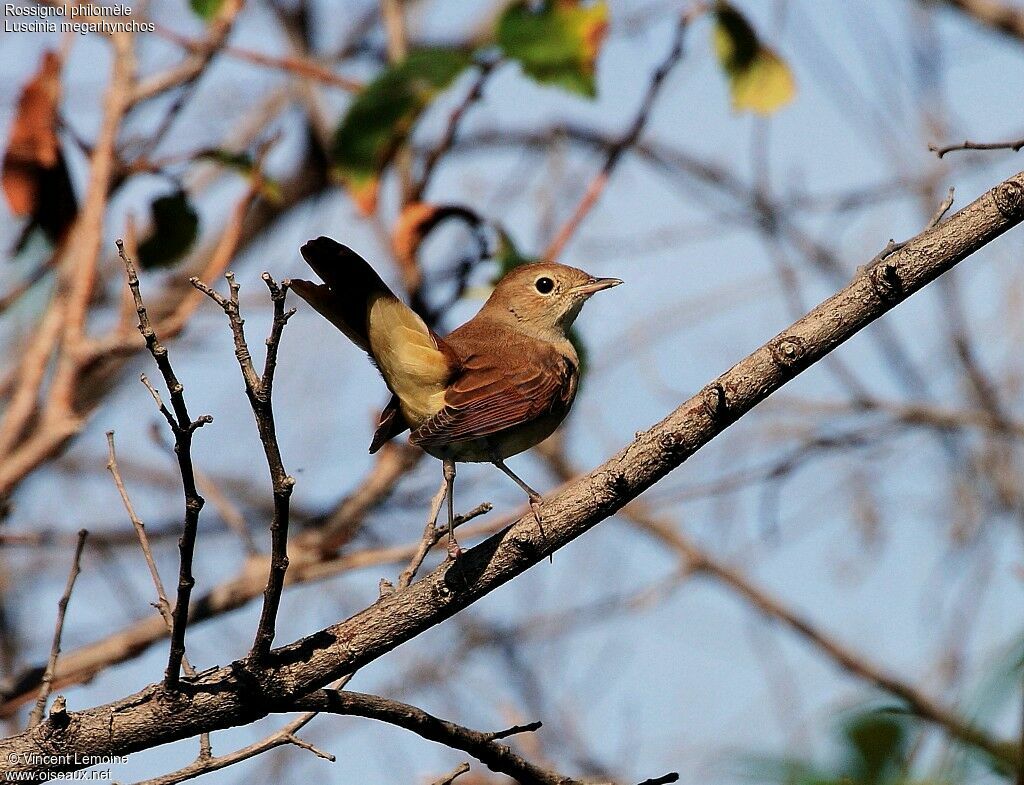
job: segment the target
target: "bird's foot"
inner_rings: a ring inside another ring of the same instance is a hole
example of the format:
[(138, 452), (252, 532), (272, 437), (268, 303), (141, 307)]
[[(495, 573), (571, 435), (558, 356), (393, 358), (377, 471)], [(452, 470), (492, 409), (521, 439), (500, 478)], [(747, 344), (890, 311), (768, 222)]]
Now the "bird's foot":
[[(529, 503), (542, 537), (546, 540), (546, 534), (544, 530), (543, 522), (541, 514), (541, 509), (543, 505), (543, 498), (538, 494), (531, 494)], [(549, 563), (553, 562), (553, 554), (549, 554)]]
[(541, 509), (543, 505), (543, 497), (537, 493), (529, 496), (529, 503), (535, 519), (543, 535), (543, 524), (541, 514)]
[(450, 538), (447, 544), (447, 558), (451, 561), (457, 561), (462, 556), (463, 552), (458, 542), (454, 538)]

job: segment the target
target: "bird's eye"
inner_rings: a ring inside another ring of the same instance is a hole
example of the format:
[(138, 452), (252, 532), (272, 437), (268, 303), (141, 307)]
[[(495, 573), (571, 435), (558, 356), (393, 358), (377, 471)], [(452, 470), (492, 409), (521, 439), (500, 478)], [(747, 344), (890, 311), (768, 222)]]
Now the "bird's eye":
[(549, 294), (554, 288), (554, 283), (550, 277), (541, 277), (536, 280), (535, 284), (536, 290), (542, 294)]

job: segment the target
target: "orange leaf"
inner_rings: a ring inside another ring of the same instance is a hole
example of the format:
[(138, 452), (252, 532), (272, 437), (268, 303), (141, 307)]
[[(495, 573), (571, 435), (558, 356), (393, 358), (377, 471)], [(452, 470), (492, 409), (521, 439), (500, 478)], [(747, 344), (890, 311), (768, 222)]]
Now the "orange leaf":
[(420, 282), (420, 270), (417, 260), (418, 250), (426, 236), (440, 223), (449, 218), (459, 218), (466, 222), (471, 228), (476, 229), (482, 225), (482, 219), (469, 208), (459, 205), (416, 202), (406, 206), (397, 220), (392, 233), (392, 247), (397, 260), (401, 266), (405, 284), (410, 291), (416, 291)]
[(345, 181), (345, 185), (359, 212), (364, 217), (372, 216), (376, 211), (379, 188), (379, 178), (372, 177), (361, 181)]
[(36, 213), (42, 188), (40, 181), (47, 171), (56, 168), (60, 162), (59, 144), (56, 129), (57, 111), (60, 94), (60, 59), (56, 52), (48, 51), (44, 55), (40, 68), (22, 90), (3, 163), (2, 185), (5, 195), (13, 213), (17, 215), (28, 215)]

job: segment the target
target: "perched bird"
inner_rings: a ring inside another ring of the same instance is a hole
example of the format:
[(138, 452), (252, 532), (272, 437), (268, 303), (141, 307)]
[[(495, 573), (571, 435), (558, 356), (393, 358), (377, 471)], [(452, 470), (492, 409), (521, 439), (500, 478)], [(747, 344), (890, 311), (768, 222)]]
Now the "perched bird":
[(293, 279), (290, 287), (371, 357), (392, 394), (370, 445), (371, 454), (408, 428), (411, 442), (442, 461), (448, 507), (449, 552), (453, 558), (460, 552), (453, 536), (455, 463), (460, 462), (491, 462), (527, 492), (538, 523), (542, 497), (505, 465), (504, 459), (533, 447), (552, 434), (568, 413), (577, 390), (579, 359), (566, 334), (586, 301), (594, 293), (621, 284), (616, 278), (595, 278), (581, 270), (552, 262), (520, 265), (503, 277), (477, 315), (443, 338), (432, 331), (418, 314), (398, 299), (368, 263), (355, 252), (329, 238), (323, 236), (303, 244), (300, 253), (324, 283)]

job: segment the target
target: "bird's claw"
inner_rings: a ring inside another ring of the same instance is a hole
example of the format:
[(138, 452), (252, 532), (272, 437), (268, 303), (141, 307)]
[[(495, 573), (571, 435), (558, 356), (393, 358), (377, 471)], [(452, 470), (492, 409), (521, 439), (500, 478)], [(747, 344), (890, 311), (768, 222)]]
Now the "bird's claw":
[[(541, 510), (543, 503), (543, 499), (539, 494), (534, 496), (532, 494), (530, 497), (529, 503), (542, 537), (546, 540), (546, 536), (541, 515)], [(553, 562), (553, 554), (549, 554), (549, 561)]]
[(539, 495), (535, 496), (531, 496), (529, 502), (532, 511), (535, 519), (539, 527), (543, 530), (543, 524), (541, 514), (541, 510), (543, 503), (543, 498)]
[(447, 558), (451, 561), (456, 561), (463, 555), (463, 551), (456, 540), (452, 539), (447, 543)]

